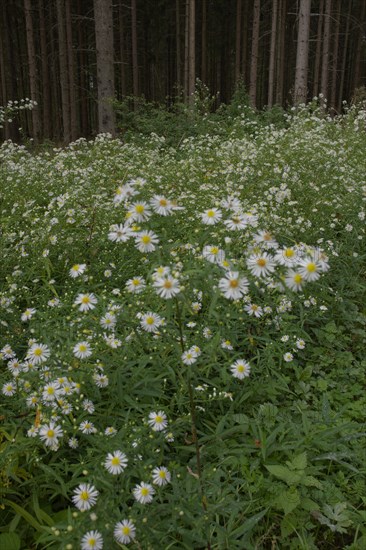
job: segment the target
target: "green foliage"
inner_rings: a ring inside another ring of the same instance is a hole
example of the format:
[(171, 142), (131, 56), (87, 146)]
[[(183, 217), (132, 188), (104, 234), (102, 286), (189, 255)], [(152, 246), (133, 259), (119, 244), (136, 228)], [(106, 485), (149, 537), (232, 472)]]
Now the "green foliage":
[[(89, 143), (82, 139), (65, 149), (44, 150), (38, 156), (8, 142), (0, 148), (2, 259), (0, 302), (1, 309), (0, 548), (69, 550), (80, 547), (85, 534), (96, 529), (103, 536), (105, 549), (124, 547), (114, 539), (115, 524), (123, 520), (133, 520), (137, 536), (124, 546), (135, 548), (286, 549), (365, 548), (365, 339), (365, 151), (364, 111), (351, 109), (337, 120), (321, 115), (316, 105), (288, 112), (253, 113), (241, 89), (231, 105), (214, 112), (214, 99), (200, 88), (194, 112), (171, 112), (141, 101), (134, 112), (120, 105), (126, 142), (101, 135)], [(296, 261), (315, 259), (316, 277), (297, 288), (288, 283), (289, 268), (276, 253), (296, 250)], [(222, 291), (228, 268), (247, 280), (247, 290), (231, 300)], [(72, 498), (83, 483), (99, 491), (89, 510), (82, 511)], [(166, 281), (157, 267), (167, 267), (179, 290), (171, 299), (160, 296), (155, 285)], [(248, 261), (257, 250), (268, 253), (274, 268), (258, 276)], [(116, 476), (106, 466), (109, 453), (125, 452), (128, 465)], [(134, 497), (133, 489), (143, 481), (155, 489), (151, 503), (144, 504)], [(154, 232), (159, 240), (150, 252), (140, 239), (142, 230)], [(162, 318), (155, 330), (149, 332), (142, 316), (150, 311)], [(153, 470), (164, 467), (170, 475), (168, 484), (153, 483)], [(165, 430), (154, 429), (150, 414), (167, 417)], [(43, 343), (45, 362), (39, 361), (32, 346)], [(77, 354), (79, 344), (90, 345), (91, 355)], [(221, 211), (215, 224), (208, 223), (215, 208)], [(55, 382), (57, 400), (46, 388)], [(184, 353), (190, 352), (194, 360), (188, 365)], [(241, 230), (235, 229), (238, 217), (244, 221)], [(124, 240), (121, 226), (132, 231)], [(132, 292), (140, 283), (142, 292)]]

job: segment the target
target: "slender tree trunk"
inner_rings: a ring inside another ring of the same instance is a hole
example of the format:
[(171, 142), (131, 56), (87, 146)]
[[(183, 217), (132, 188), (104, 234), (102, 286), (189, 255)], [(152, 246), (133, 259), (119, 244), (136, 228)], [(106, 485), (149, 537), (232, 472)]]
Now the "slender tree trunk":
[(319, 84), (320, 72), (319, 74), (321, 56), (322, 36), (322, 31), (324, 15), (324, 0), (320, 0), (319, 15), (318, 19), (317, 34), (316, 52), (315, 57), (314, 71), (313, 92), (313, 97), (317, 96), (319, 92)]
[(278, 0), (273, 0), (272, 15), (271, 35), (270, 54), (269, 66), (268, 79), (268, 97), (267, 104), (270, 109), (273, 105), (274, 90), (275, 74), (275, 57), (276, 53), (277, 33), (277, 22)]
[(189, 74), (189, 0), (186, 0), (185, 5), (185, 26), (184, 59), (184, 91), (185, 101), (188, 102), (189, 90), (189, 86), (188, 82)]
[(138, 66), (137, 36), (137, 11), (136, 0), (131, 0), (131, 27), (132, 49), (132, 64), (133, 86), (133, 96), (138, 98), (139, 92)]
[(49, 66), (47, 44), (47, 39), (45, 13), (44, 0), (38, 0), (38, 6), (40, 29), (40, 42), (41, 64), (42, 76), (41, 80), (42, 86), (42, 104), (43, 126), (43, 138), (51, 138), (51, 112)]
[(247, 86), (247, 79), (248, 69), (247, 65), (248, 47), (248, 21), (249, 17), (248, 14), (249, 9), (248, 5), (247, 0), (244, 0), (244, 5), (242, 11), (244, 13), (244, 17), (242, 37), (241, 65), (241, 69), (240, 70), (244, 84)]
[(98, 133), (104, 133), (108, 132), (115, 136), (115, 120), (113, 108), (111, 102), (114, 98), (115, 94), (114, 83), (114, 59), (113, 36), (113, 11), (112, 0), (94, 0), (94, 12), (95, 24), (96, 46), (97, 74), (98, 106)]
[(179, 95), (182, 87), (181, 80), (181, 36), (180, 13), (180, 0), (176, 0), (175, 16), (176, 28), (176, 83), (178, 94)]
[(240, 60), (241, 55), (241, 51), (242, 17), (242, 0), (237, 0), (236, 7), (236, 33), (235, 56), (235, 86), (239, 82), (241, 70), (240, 72), (241, 66)]
[[(28, 56), (30, 91), (31, 99), (39, 104), (39, 96), (38, 75), (33, 28), (32, 7), (31, 0), (24, 0), (24, 4), (26, 28), (26, 32)], [(33, 137), (36, 143), (40, 138), (40, 130), (39, 107), (32, 109), (32, 115)]]
[(330, 33), (331, 11), (332, 0), (325, 0), (325, 12), (323, 42), (322, 68), (321, 75), (321, 92), (323, 96), (322, 101), (323, 106), (325, 107), (325, 103), (324, 99), (328, 99), (327, 95), (328, 95), (329, 68), (329, 62), (330, 40)]
[(251, 61), (250, 72), (250, 85), (249, 94), (251, 106), (256, 109), (257, 87), (258, 65), (259, 39), (260, 15), (260, 0), (254, 0), (253, 14), (252, 37)]
[(73, 45), (72, 27), (71, 8), (71, 0), (65, 0), (65, 13), (66, 33), (67, 55), (68, 64), (69, 86), (70, 108), (70, 132), (71, 140), (74, 141), (77, 139), (79, 133), (78, 126), (78, 118), (76, 94), (75, 75), (75, 69)]
[(276, 104), (283, 106), (284, 75), (285, 57), (285, 48), (286, 26), (286, 13), (287, 9), (286, 0), (280, 0), (279, 15), (279, 21), (278, 25), (279, 29), (278, 36), (277, 51), (276, 70), (277, 68), (276, 85)]
[[(6, 8), (4, 3), (1, 14), (0, 21), (0, 62), (1, 84), (2, 104), (5, 106), (8, 100), (7, 89), (7, 70), (4, 44), (6, 44), (5, 35), (4, 31), (6, 28), (6, 12), (5, 14)], [(4, 122), (4, 137), (6, 141), (10, 138), (9, 125), (6, 119)]]
[(120, 91), (122, 98), (126, 96), (126, 73), (125, 68), (126, 64), (125, 47), (125, 39), (124, 41), (125, 35), (124, 22), (123, 7), (121, 3), (119, 6), (119, 28), (120, 50), (120, 60), (119, 58), (120, 66)]
[(361, 85), (361, 56), (362, 52), (363, 42), (365, 38), (365, 12), (366, 4), (365, 0), (361, 2), (361, 10), (358, 22), (358, 33), (356, 45), (356, 51), (354, 65), (354, 69), (353, 73), (354, 75), (352, 88), (352, 92)]
[(340, 21), (341, 13), (341, 0), (337, 0), (336, 9), (334, 16), (335, 20), (335, 28), (333, 48), (332, 73), (331, 99), (330, 105), (335, 111), (337, 107), (337, 88), (338, 66), (339, 38)]
[(63, 132), (64, 142), (68, 144), (71, 140), (70, 111), (69, 81), (69, 77), (67, 61), (67, 49), (65, 29), (65, 11), (64, 0), (57, 0), (57, 17), (58, 27), (59, 49), (60, 80), (61, 86), (62, 119), (63, 123)]
[(207, 0), (202, 0), (202, 20), (201, 51), (201, 79), (203, 83), (207, 84)]
[(300, 0), (299, 17), (298, 38), (297, 45), (296, 70), (294, 92), (294, 101), (295, 105), (302, 103), (306, 103), (307, 99), (307, 84), (308, 62), (309, 39), (310, 23), (311, 0)]
[(50, 76), (51, 90), (50, 90), (52, 110), (52, 122), (51, 137), (59, 143), (62, 139), (62, 109), (59, 108), (62, 103), (60, 96), (60, 81), (61, 81), (59, 69), (59, 41), (57, 25), (58, 21), (57, 12), (57, 5), (50, 3), (49, 8), (49, 17), (50, 23), (49, 27), (50, 41)]
[(343, 51), (342, 65), (341, 72), (341, 76), (339, 90), (338, 107), (338, 111), (341, 112), (342, 106), (344, 88), (345, 78), (347, 59), (350, 29), (351, 15), (352, 14), (353, 2), (354, 1), (350, 0), (349, 5), (349, 9), (347, 17), (346, 27), (344, 40)]
[(195, 0), (189, 0), (189, 61), (188, 84), (188, 88), (189, 104), (193, 105), (194, 100), (195, 82)]

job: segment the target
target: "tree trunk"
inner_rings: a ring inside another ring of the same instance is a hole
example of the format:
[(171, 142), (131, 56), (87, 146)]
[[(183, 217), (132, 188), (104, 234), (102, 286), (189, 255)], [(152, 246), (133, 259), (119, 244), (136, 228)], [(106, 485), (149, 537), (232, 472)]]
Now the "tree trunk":
[(138, 66), (137, 38), (137, 11), (136, 0), (131, 0), (131, 29), (132, 51), (132, 64), (133, 86), (133, 96), (138, 98), (139, 92)]
[(238, 84), (240, 77), (241, 69), (240, 71), (241, 65), (240, 60), (241, 54), (241, 48), (242, 14), (242, 0), (237, 0), (236, 7), (236, 33), (235, 56), (235, 85), (239, 85)]
[(246, 0), (244, 0), (244, 4), (242, 12), (244, 13), (244, 18), (242, 36), (242, 40), (241, 63), (241, 68), (240, 72), (241, 72), (243, 83), (247, 86), (247, 79), (248, 69), (247, 65), (248, 43), (248, 14), (249, 8)]
[(361, 77), (362, 77), (361, 64), (361, 57), (364, 39), (365, 39), (365, 29), (364, 31), (365, 23), (365, 13), (366, 3), (364, 0), (361, 4), (361, 11), (359, 16), (358, 25), (358, 33), (356, 44), (356, 51), (354, 65), (354, 75), (353, 79), (352, 92), (357, 88), (361, 86), (362, 82)]
[(67, 59), (67, 50), (65, 30), (65, 11), (64, 0), (57, 0), (57, 19), (58, 27), (59, 49), (60, 80), (61, 86), (62, 122), (63, 120), (63, 138), (65, 143), (69, 143), (71, 141), (70, 122), (70, 107), (69, 84), (69, 77)]
[(76, 140), (79, 134), (78, 125), (78, 119), (76, 95), (75, 76), (75, 70), (73, 46), (72, 28), (71, 7), (71, 0), (65, 0), (65, 12), (66, 34), (67, 55), (68, 65), (69, 86), (70, 108), (70, 136), (72, 141)]
[(339, 89), (338, 107), (338, 111), (341, 112), (342, 106), (344, 86), (348, 51), (349, 35), (350, 26), (353, 3), (352, 0), (350, 0), (349, 5), (349, 9), (347, 17), (346, 27), (344, 40), (343, 51), (342, 65), (341, 72), (341, 77)]
[(125, 67), (126, 63), (125, 46), (125, 35), (124, 22), (123, 7), (121, 3), (119, 6), (119, 33), (120, 47), (119, 49), (120, 57), (119, 61), (120, 65), (120, 91), (122, 98), (126, 96), (126, 74)]
[(201, 47), (201, 79), (203, 83), (207, 84), (207, 0), (202, 0), (202, 24)]
[(268, 79), (268, 98), (267, 103), (270, 109), (273, 105), (274, 90), (275, 72), (275, 56), (276, 52), (277, 32), (277, 18), (278, 4), (278, 0), (273, 0), (272, 15), (271, 35), (270, 54), (269, 66)]
[(341, 0), (337, 0), (336, 8), (336, 12), (334, 15), (335, 21), (335, 28), (333, 48), (332, 73), (331, 98), (330, 106), (336, 111), (337, 106), (337, 88), (338, 66), (339, 38), (340, 21), (341, 13)]
[(114, 59), (113, 36), (113, 11), (112, 0), (94, 0), (94, 8), (96, 47), (97, 75), (98, 105), (98, 133), (109, 133), (115, 136), (115, 120), (112, 102), (115, 96), (114, 81)]
[[(8, 100), (7, 91), (7, 68), (6, 63), (4, 43), (6, 44), (4, 33), (4, 29), (6, 29), (5, 9), (5, 5), (4, 3), (1, 15), (0, 32), (0, 64), (1, 86), (2, 104), (5, 106)], [(5, 140), (10, 139), (9, 124), (5, 118), (3, 131)]]
[[(33, 28), (32, 9), (31, 0), (24, 0), (25, 19), (26, 27), (26, 33), (28, 57), (30, 92), (31, 99), (39, 104), (39, 96), (38, 75)], [(36, 143), (40, 138), (40, 130), (39, 107), (37, 107), (32, 110), (32, 115), (33, 137)]]
[(195, 0), (189, 0), (189, 60), (188, 83), (188, 88), (189, 104), (192, 106), (194, 102), (195, 82)]
[(284, 73), (285, 57), (285, 48), (286, 26), (286, 12), (287, 8), (286, 4), (286, 0), (280, 0), (279, 13), (279, 18), (278, 27), (279, 27), (277, 48), (276, 73), (277, 71), (276, 80), (276, 105), (283, 105)]
[(258, 64), (259, 37), (260, 17), (260, 0), (254, 0), (253, 14), (252, 37), (251, 61), (250, 72), (250, 87), (249, 91), (250, 103), (255, 110), (256, 106), (257, 86)]
[(298, 40), (297, 45), (296, 70), (294, 92), (294, 101), (295, 105), (307, 102), (307, 84), (308, 62), (309, 40), (310, 22), (311, 0), (301, 0), (300, 4), (299, 13)]
[(44, 0), (39, 0), (38, 3), (39, 20), (40, 28), (40, 43), (41, 63), (42, 79), (41, 77), (42, 89), (42, 108), (43, 130), (43, 138), (51, 138), (51, 112), (49, 66), (47, 43), (47, 39), (45, 13)]
[(184, 91), (185, 101), (188, 102), (189, 90), (189, 33), (189, 0), (186, 0), (185, 5), (185, 26), (184, 59)]
[(313, 97), (317, 96), (319, 92), (319, 80), (320, 74), (319, 74), (321, 54), (322, 38), (322, 29), (324, 16), (323, 11), (324, 13), (324, 0), (320, 0), (319, 15), (318, 19), (317, 34), (316, 52), (315, 57), (314, 71), (313, 92)]
[(178, 95), (180, 94), (182, 85), (181, 84), (181, 33), (180, 28), (181, 30), (180, 19), (180, 0), (176, 0), (175, 16), (176, 28), (176, 84)]
[(321, 92), (323, 96), (322, 101), (323, 108), (324, 107), (327, 99), (328, 91), (329, 67), (329, 61), (330, 39), (331, 6), (332, 0), (326, 0), (325, 4), (324, 23), (323, 46), (322, 64), (321, 81)]

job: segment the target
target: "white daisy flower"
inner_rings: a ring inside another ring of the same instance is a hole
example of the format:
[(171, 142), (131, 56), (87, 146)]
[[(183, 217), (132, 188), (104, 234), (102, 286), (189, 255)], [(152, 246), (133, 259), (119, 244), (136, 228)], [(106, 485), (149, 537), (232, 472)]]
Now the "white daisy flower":
[(154, 412), (149, 413), (149, 417), (148, 422), (149, 426), (154, 430), (152, 431), (162, 431), (167, 427), (168, 423), (166, 414), (162, 411), (161, 411), (156, 412), (158, 413)]
[(213, 246), (209, 245), (203, 248), (202, 254), (205, 259), (210, 262), (215, 264), (219, 264), (220, 265), (225, 258), (225, 252), (217, 246)]
[(233, 346), (230, 340), (222, 340), (221, 343), (221, 347), (224, 349), (233, 350)]
[(197, 360), (198, 354), (196, 353), (192, 350), (187, 350), (189, 351), (184, 352), (181, 357), (182, 362), (187, 365), (191, 365), (195, 363)]
[(26, 359), (30, 361), (33, 365), (37, 365), (43, 362), (46, 362), (50, 355), (50, 351), (48, 347), (44, 344), (42, 344), (34, 343), (28, 351), (26, 357)]
[(274, 257), (274, 261), (276, 261), (279, 265), (283, 265), (289, 267), (291, 267), (295, 265), (297, 259), (298, 253), (298, 251), (293, 247), (286, 247), (288, 248), (284, 248), (277, 251)]
[(87, 293), (85, 294), (79, 294), (76, 298), (74, 304), (79, 305), (79, 311), (84, 312), (94, 309), (98, 301), (96, 297), (93, 293)]
[(254, 235), (254, 241), (257, 243), (265, 244), (267, 248), (275, 248), (279, 247), (277, 242), (269, 231), (265, 231), (260, 231), (258, 234)]
[(149, 206), (147, 202), (141, 201), (142, 202), (138, 202), (131, 204), (128, 214), (130, 219), (135, 221), (139, 223), (146, 221), (150, 218), (152, 214)]
[(108, 454), (104, 463), (104, 467), (106, 468), (108, 472), (114, 475), (118, 475), (118, 474), (122, 473), (127, 466), (128, 460), (126, 454), (118, 450), (113, 453), (108, 453)]
[(249, 376), (250, 372), (250, 365), (245, 361), (240, 359), (236, 361), (231, 365), (230, 369), (232, 373), (233, 377), (237, 378), (241, 380)]
[(135, 237), (136, 248), (143, 253), (148, 253), (153, 251), (157, 248), (154, 246), (160, 242), (156, 234), (152, 231), (140, 231)]
[(152, 485), (142, 482), (140, 484), (135, 486), (132, 492), (134, 497), (138, 502), (142, 504), (146, 504), (151, 503), (153, 499), (153, 495), (155, 494), (155, 490)]
[(6, 344), (0, 351), (1, 354), (4, 359), (10, 359), (14, 357), (15, 357), (15, 353), (12, 349), (10, 345)]
[(114, 242), (120, 243), (121, 242), (127, 242), (134, 233), (131, 229), (127, 223), (127, 225), (119, 224), (114, 224), (110, 226), (108, 235), (108, 239)]
[(131, 520), (124, 519), (116, 524), (114, 528), (114, 537), (116, 541), (122, 544), (128, 544), (135, 538), (136, 534), (136, 530), (135, 526)]
[(2, 391), (3, 395), (11, 397), (12, 396), (16, 393), (16, 386), (15, 382), (6, 382), (2, 387)]
[(21, 318), (21, 320), (24, 322), (30, 320), (35, 313), (36, 313), (36, 309), (34, 308), (28, 308), (22, 313)]
[(300, 275), (302, 275), (305, 281), (316, 281), (320, 277), (320, 273), (322, 269), (320, 265), (317, 261), (312, 259), (306, 258), (307, 259), (300, 260), (298, 264), (298, 271)]
[(102, 550), (103, 546), (103, 538), (101, 534), (97, 531), (95, 530), (91, 530), (93, 531), (89, 531), (82, 537), (81, 542), (81, 550)]
[(302, 339), (298, 339), (296, 342), (296, 347), (299, 349), (304, 349), (306, 344), (305, 345), (305, 341)]
[(131, 183), (132, 182), (127, 182), (127, 183), (121, 186), (120, 186), (116, 189), (113, 201), (116, 205), (138, 194), (138, 192)]
[(237, 214), (233, 216), (229, 219), (225, 220), (224, 223), (229, 230), (232, 231), (239, 231), (245, 229), (247, 225), (247, 222), (244, 216)]
[(222, 211), (217, 208), (211, 208), (200, 214), (202, 222), (206, 225), (214, 225), (220, 221), (222, 217)]
[(63, 436), (63, 431), (61, 427), (56, 425), (53, 421), (49, 422), (51, 423), (40, 426), (39, 433), (40, 438), (44, 441), (45, 445), (50, 447), (54, 446), (58, 444), (58, 440)]
[(294, 291), (298, 291), (302, 289), (305, 281), (304, 282), (304, 277), (299, 272), (292, 269), (290, 269), (287, 274), (285, 278), (285, 283), (287, 287)]
[(247, 293), (249, 284), (247, 279), (243, 277), (241, 279), (238, 272), (234, 272), (228, 271), (225, 277), (220, 279), (218, 284), (219, 288), (223, 294), (227, 299), (233, 299), (233, 300), (241, 298), (241, 296)]
[(42, 392), (42, 400), (45, 402), (52, 402), (54, 401), (60, 396), (61, 392), (61, 388), (60, 384), (56, 381), (45, 385)]
[(79, 429), (82, 433), (87, 434), (96, 433), (97, 430), (96, 429), (93, 423), (87, 420), (84, 421), (79, 424)]
[(274, 272), (275, 268), (275, 263), (271, 257), (265, 252), (261, 254), (254, 254), (249, 257), (247, 261), (247, 265), (250, 271), (254, 276), (259, 277), (268, 275), (273, 272)]
[(162, 324), (163, 320), (158, 314), (152, 312), (148, 312), (148, 313), (142, 315), (140, 319), (140, 323), (143, 329), (148, 332), (156, 332), (160, 326)]
[(93, 506), (94, 506), (97, 500), (99, 493), (93, 485), (87, 484), (80, 484), (78, 488), (74, 490), (74, 495), (72, 498), (73, 503), (80, 511), (84, 511), (88, 510)]
[(165, 216), (170, 215), (173, 211), (173, 206), (171, 202), (167, 199), (164, 197), (159, 195), (155, 195), (150, 199), (150, 203), (153, 210), (157, 213), (163, 216)]
[(247, 313), (251, 316), (254, 316), (258, 318), (262, 316), (263, 314), (263, 308), (255, 304), (249, 303), (244, 308)]
[(108, 312), (108, 313), (101, 318), (100, 323), (100, 324), (104, 329), (109, 330), (113, 330), (115, 327), (117, 320), (116, 316), (113, 314)]
[(146, 285), (144, 278), (139, 276), (140, 277), (135, 277), (131, 279), (129, 279), (126, 283), (126, 290), (129, 292), (137, 294), (141, 293), (145, 289)]
[(117, 432), (117, 430), (113, 427), (107, 427), (104, 432), (105, 435), (108, 436), (112, 436), (116, 434)]
[(171, 276), (167, 275), (160, 278), (155, 278), (153, 285), (155, 287), (157, 294), (161, 297), (165, 299), (169, 299), (175, 296), (180, 293), (179, 280)]
[(91, 347), (89, 343), (85, 341), (77, 343), (74, 347), (73, 350), (74, 355), (78, 358), (83, 359), (89, 357), (93, 354), (92, 353)]
[(290, 362), (292, 361), (294, 357), (292, 353), (288, 352), (286, 353), (285, 353), (283, 357), (285, 362)]
[(153, 483), (159, 486), (163, 486), (168, 484), (171, 480), (171, 475), (167, 468), (165, 467), (156, 467), (152, 472)]
[(85, 272), (86, 268), (86, 264), (74, 264), (69, 271), (69, 273), (70, 277), (75, 278), (79, 277), (81, 275)]

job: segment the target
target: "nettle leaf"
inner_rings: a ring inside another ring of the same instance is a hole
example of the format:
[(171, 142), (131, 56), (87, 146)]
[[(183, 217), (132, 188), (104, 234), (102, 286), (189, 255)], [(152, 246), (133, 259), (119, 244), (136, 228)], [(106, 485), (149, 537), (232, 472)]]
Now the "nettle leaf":
[(301, 483), (306, 486), (311, 486), (316, 487), (320, 489), (322, 486), (321, 482), (312, 476), (306, 476), (302, 479)]
[(277, 498), (275, 502), (280, 508), (282, 508), (286, 516), (292, 512), (292, 511), (300, 505), (301, 501), (300, 495), (298, 491), (294, 486), (280, 494)]
[(293, 471), (286, 467), (281, 465), (266, 465), (267, 470), (276, 477), (280, 479), (289, 485), (297, 485), (300, 483), (304, 473), (303, 471)]
[(307, 466), (307, 455), (306, 451), (296, 456), (291, 462), (292, 463), (286, 463), (288, 464), (290, 468), (297, 470), (304, 470)]

